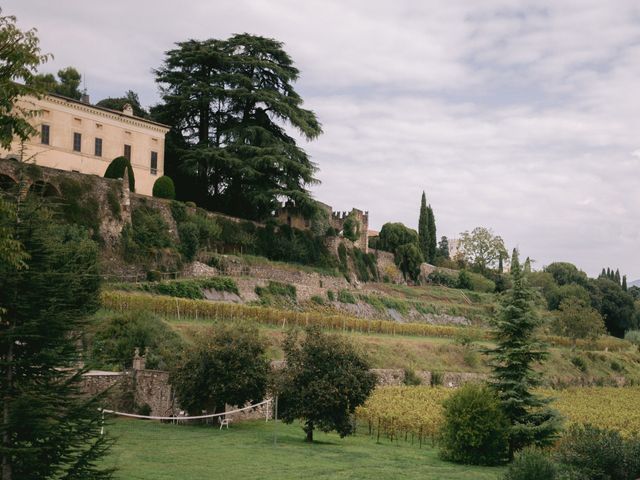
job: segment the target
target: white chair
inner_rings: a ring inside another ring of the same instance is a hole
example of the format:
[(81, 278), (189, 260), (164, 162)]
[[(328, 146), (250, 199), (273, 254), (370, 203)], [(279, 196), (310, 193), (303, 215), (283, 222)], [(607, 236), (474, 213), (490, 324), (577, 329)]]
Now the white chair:
[(228, 430), (230, 421), (228, 418), (221, 416), (217, 418), (220, 425), (219, 429), (222, 430), (222, 429), (225, 425)]

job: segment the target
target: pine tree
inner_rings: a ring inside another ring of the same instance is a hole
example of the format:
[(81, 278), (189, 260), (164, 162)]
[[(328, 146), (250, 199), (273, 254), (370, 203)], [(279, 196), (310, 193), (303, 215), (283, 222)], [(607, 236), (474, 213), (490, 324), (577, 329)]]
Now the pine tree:
[(433, 210), (430, 204), (427, 209), (428, 211), (428, 236), (429, 240), (428, 247), (428, 263), (434, 263), (435, 261), (437, 249), (437, 236), (435, 218)]
[(514, 248), (511, 265), (513, 288), (506, 293), (501, 312), (495, 321), (495, 336), (497, 347), (486, 352), (492, 356), (491, 362), (493, 369), (493, 384), (497, 391), (505, 413), (511, 424), (509, 437), (510, 455), (528, 445), (546, 446), (555, 438), (558, 427), (558, 420), (555, 412), (548, 407), (548, 401), (537, 396), (532, 390), (539, 384), (539, 374), (534, 371), (533, 366), (543, 361), (547, 354), (542, 345), (534, 336), (534, 331), (539, 323), (532, 301), (532, 293), (526, 284), (526, 278), (519, 264), (518, 253)]
[(617, 269), (614, 276), (614, 280), (619, 286), (621, 283), (621, 277), (619, 269)]
[(438, 256), (443, 259), (450, 259), (448, 238), (446, 236), (442, 236), (440, 241), (438, 245)]
[(606, 277), (611, 280), (612, 280), (612, 272), (610, 268), (608, 267), (607, 266)]
[(27, 257), (21, 257), (24, 268), (0, 255), (0, 310), (2, 318), (0, 325), (0, 397), (2, 416), (0, 421), (2, 468), (2, 480), (69, 479), (102, 479), (111, 477), (111, 471), (95, 467), (96, 463), (106, 452), (110, 440), (100, 434), (101, 417), (97, 398), (86, 398), (81, 395), (80, 386), (82, 370), (78, 369), (79, 354), (77, 344), (86, 318), (98, 308), (99, 278), (97, 267), (98, 246), (89, 239), (88, 233), (78, 227), (59, 224), (46, 207), (31, 199), (8, 201), (13, 214), (0, 217), (0, 231), (12, 230), (12, 240), (20, 242)]
[(429, 221), (429, 213), (426, 201), (426, 195), (424, 190), (422, 194), (418, 228), (418, 241), (421, 252), (425, 261), (430, 262), (429, 249), (430, 242)]
[(625, 292), (626, 291), (628, 290), (627, 281), (627, 277), (625, 274), (622, 278), (622, 288)]

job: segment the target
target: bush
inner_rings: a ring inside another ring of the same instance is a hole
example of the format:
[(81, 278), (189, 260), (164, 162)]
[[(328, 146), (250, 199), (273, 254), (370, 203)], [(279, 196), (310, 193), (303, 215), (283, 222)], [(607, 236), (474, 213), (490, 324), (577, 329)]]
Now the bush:
[(312, 302), (318, 305), (325, 305), (325, 301), (324, 298), (318, 295), (315, 295), (310, 298), (310, 299)]
[(587, 367), (586, 363), (583, 358), (579, 357), (574, 357), (571, 359), (571, 363), (582, 372), (586, 372), (587, 371)]
[(354, 242), (358, 240), (360, 236), (360, 225), (354, 215), (349, 214), (345, 220), (343, 226), (343, 236), (348, 239)]
[(470, 278), (472, 286), (472, 290), (479, 292), (488, 293), (493, 293), (496, 287), (493, 281), (480, 274), (472, 272), (467, 272)]
[(155, 181), (153, 186), (152, 193), (153, 197), (168, 199), (172, 200), (175, 199), (175, 189), (173, 181), (170, 177), (166, 176), (161, 176)]
[(431, 283), (451, 288), (456, 288), (458, 283), (458, 275), (442, 270), (435, 270), (429, 274), (427, 278)]
[(573, 425), (563, 435), (557, 446), (556, 455), (570, 479), (591, 480), (607, 479), (612, 480), (632, 480), (640, 476), (640, 441), (636, 438), (625, 440), (618, 432), (599, 428), (588, 425), (581, 426)]
[(335, 301), (335, 293), (331, 290), (327, 290), (327, 296), (328, 300), (332, 302)]
[(408, 386), (418, 386), (422, 384), (422, 379), (418, 376), (414, 370), (409, 368), (405, 368), (404, 371), (404, 384)]
[(456, 287), (460, 289), (473, 290), (473, 284), (471, 278), (469, 274), (466, 270), (461, 270), (459, 273)]
[(197, 224), (190, 222), (183, 222), (178, 225), (178, 231), (181, 244), (180, 249), (185, 258), (190, 261), (194, 259), (199, 247), (199, 230)]
[(104, 178), (121, 179), (124, 177), (125, 168), (128, 172), (129, 186), (130, 191), (135, 192), (135, 181), (134, 172), (131, 164), (129, 160), (124, 156), (120, 156), (111, 161), (104, 174)]
[(444, 401), (444, 422), (441, 432), (441, 456), (446, 460), (460, 463), (482, 465), (495, 465), (504, 463), (508, 458), (508, 434), (510, 425), (502, 410), (500, 402), (494, 390), (485, 385), (475, 384), (466, 384)]
[(624, 338), (629, 342), (639, 347), (640, 347), (640, 330), (630, 330), (628, 331), (627, 331)]
[(171, 364), (182, 345), (180, 338), (166, 323), (156, 316), (148, 312), (130, 312), (132, 313), (98, 315), (94, 322), (97, 326), (92, 329), (93, 333), (90, 337), (90, 358), (92, 366), (102, 368), (131, 368), (135, 348), (140, 348), (141, 354), (147, 347), (149, 351), (146, 360), (146, 368), (167, 369)]
[(542, 450), (535, 448), (527, 448), (516, 454), (515, 458), (509, 467), (507, 473), (503, 476), (503, 480), (554, 480), (558, 478), (558, 467), (551, 457)]
[(349, 291), (345, 289), (341, 289), (338, 293), (338, 295), (337, 300), (342, 303), (352, 304), (356, 304), (356, 300), (353, 294)]
[(443, 385), (444, 376), (442, 372), (433, 371), (431, 374), (430, 380), (430, 384), (432, 387), (439, 386)]

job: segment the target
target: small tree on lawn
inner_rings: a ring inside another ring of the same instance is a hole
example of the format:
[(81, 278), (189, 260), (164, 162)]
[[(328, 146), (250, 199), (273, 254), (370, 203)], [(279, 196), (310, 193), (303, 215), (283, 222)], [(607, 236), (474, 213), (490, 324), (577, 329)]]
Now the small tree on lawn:
[(493, 380), (504, 411), (511, 425), (509, 436), (509, 457), (513, 458), (514, 452), (532, 444), (542, 446), (548, 444), (555, 438), (559, 421), (555, 412), (547, 407), (548, 401), (539, 397), (531, 391), (539, 384), (539, 376), (533, 369), (534, 364), (542, 362), (546, 356), (543, 346), (534, 336), (534, 330), (540, 323), (532, 304), (532, 294), (526, 283), (526, 279), (519, 263), (517, 250), (514, 250), (511, 266), (511, 272), (513, 287), (506, 295), (501, 312), (495, 321), (495, 337), (497, 346), (487, 352), (492, 356)]
[(185, 351), (171, 375), (171, 383), (174, 388), (180, 405), (191, 414), (199, 414), (204, 410), (216, 412), (223, 412), (226, 404), (243, 405), (248, 402), (260, 402), (265, 398), (269, 365), (265, 352), (265, 343), (255, 327), (221, 325), (198, 338), (193, 346)]
[(308, 327), (302, 339), (297, 331), (290, 331), (284, 343), (286, 365), (276, 388), (279, 395), (279, 413), (285, 423), (290, 423), (299, 418), (303, 423), (307, 441), (312, 443), (314, 428), (326, 432), (335, 430), (342, 438), (354, 432), (353, 414), (356, 408), (364, 403), (376, 385), (375, 375), (370, 370), (370, 365), (346, 338), (334, 334), (330, 335), (325, 334), (317, 327)]

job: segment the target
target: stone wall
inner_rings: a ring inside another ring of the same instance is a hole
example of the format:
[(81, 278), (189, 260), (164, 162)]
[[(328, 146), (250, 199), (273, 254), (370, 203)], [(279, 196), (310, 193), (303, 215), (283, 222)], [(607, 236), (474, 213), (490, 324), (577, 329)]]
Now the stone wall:
[[(442, 374), (442, 386), (451, 388), (455, 388), (470, 382), (487, 380), (488, 376), (486, 374), (476, 373), (454, 372), (446, 372)], [(405, 371), (402, 369), (371, 369), (377, 375), (377, 386), (397, 386), (404, 385), (405, 377)], [(431, 385), (432, 372), (426, 371), (415, 371), (416, 375), (420, 378), (422, 385)]]
[(134, 371), (135, 385), (135, 403), (138, 405), (148, 405), (151, 409), (151, 415), (158, 416), (170, 416), (177, 413), (173, 394), (171, 386), (169, 382), (169, 373), (165, 371), (149, 370), (140, 370)]

